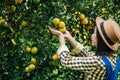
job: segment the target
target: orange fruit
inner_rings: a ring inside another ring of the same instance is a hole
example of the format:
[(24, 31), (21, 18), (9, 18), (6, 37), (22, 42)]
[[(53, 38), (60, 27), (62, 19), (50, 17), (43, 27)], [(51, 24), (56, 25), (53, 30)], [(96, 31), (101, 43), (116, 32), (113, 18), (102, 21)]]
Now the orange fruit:
[(64, 28), (65, 26), (65, 24), (62, 20), (59, 24), (59, 28)]
[(105, 13), (106, 9), (107, 8), (102, 8), (101, 11), (101, 13)]
[(79, 16), (79, 20), (80, 18), (81, 20), (85, 18), (85, 15), (84, 14), (80, 14)]
[(60, 22), (61, 21), (57, 18), (55, 18), (52, 20), (52, 24), (53, 23), (56, 28)]
[(26, 48), (26, 52), (28, 52), (28, 54), (31, 50), (31, 49), (28, 45)]
[(22, 3), (24, 1), (22, 0), (15, 0), (15, 3)]
[(88, 23), (88, 19), (86, 18), (85, 17), (82, 21), (83, 26), (84, 25), (87, 25)]
[(24, 19), (21, 23), (21, 26), (26, 26), (27, 24), (27, 23)]
[(3, 19), (1, 15), (0, 18), (1, 21)]
[(86, 41), (87, 37), (85, 34), (83, 37)]
[(32, 55), (33, 54), (36, 54), (38, 52), (38, 48), (37, 47), (33, 47), (31, 50)]
[(59, 59), (59, 55), (57, 53), (53, 55), (52, 58), (54, 60), (58, 60)]
[(88, 23), (90, 25), (92, 25), (93, 21), (92, 23), (92, 20), (89, 20)]
[(28, 67), (30, 71), (34, 70), (35, 69), (35, 65), (34, 64), (30, 64)]
[(3, 19), (0, 20), (0, 25), (5, 25), (6, 21)]
[(67, 32), (66, 31), (66, 27), (62, 28), (60, 28), (59, 31), (63, 33)]
[(31, 70), (30, 71), (29, 67), (27, 67), (24, 69), (26, 70), (24, 71), (29, 73)]
[(36, 58), (31, 58), (31, 61), (30, 62), (34, 64), (36, 64), (37, 61)]
[(78, 12), (75, 12), (75, 15), (80, 15), (82, 13)]

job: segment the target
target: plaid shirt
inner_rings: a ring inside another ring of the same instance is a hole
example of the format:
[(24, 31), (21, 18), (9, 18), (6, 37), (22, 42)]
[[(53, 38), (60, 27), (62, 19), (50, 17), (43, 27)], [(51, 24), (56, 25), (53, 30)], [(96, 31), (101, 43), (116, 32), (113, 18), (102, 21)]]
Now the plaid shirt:
[[(74, 49), (70, 52), (67, 47), (68, 46), (64, 45), (60, 47), (59, 48), (57, 51), (58, 55), (60, 56), (61, 64), (64, 66), (74, 70), (79, 70), (83, 72), (84, 72), (84, 80), (105, 80), (106, 76), (106, 70), (105, 63), (102, 61), (101, 56), (96, 56), (95, 53), (89, 52), (87, 50), (84, 46), (79, 43), (78, 43), (75, 49)], [(107, 57), (110, 61), (112, 63), (112, 67), (114, 68), (116, 61), (115, 62), (116, 54), (111, 55), (113, 56), (107, 56)], [(75, 55), (75, 53), (80, 55), (79, 57), (71, 56), (73, 55), (70, 55), (74, 53)]]

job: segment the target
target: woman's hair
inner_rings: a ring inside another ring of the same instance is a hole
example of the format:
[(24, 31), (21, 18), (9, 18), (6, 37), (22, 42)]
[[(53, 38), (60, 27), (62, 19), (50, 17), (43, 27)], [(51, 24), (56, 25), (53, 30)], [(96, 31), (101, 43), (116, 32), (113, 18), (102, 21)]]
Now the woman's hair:
[(96, 55), (101, 55), (99, 56), (106, 55), (110, 55), (110, 54), (115, 52), (107, 46), (100, 35), (99, 31), (97, 30), (99, 29), (96, 29), (97, 39), (98, 40), (97, 44), (98, 42), (97, 47)]

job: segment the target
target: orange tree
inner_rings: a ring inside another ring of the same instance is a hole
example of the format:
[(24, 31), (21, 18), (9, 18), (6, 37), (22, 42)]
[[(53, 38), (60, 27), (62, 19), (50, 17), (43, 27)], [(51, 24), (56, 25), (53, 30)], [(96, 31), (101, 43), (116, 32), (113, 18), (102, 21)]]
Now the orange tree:
[[(50, 32), (48, 28), (48, 26), (52, 25), (51, 22), (53, 18), (57, 18), (64, 22), (66, 26), (67, 30), (69, 30), (75, 39), (83, 44), (87, 48), (94, 51), (96, 49), (91, 47), (90, 36), (95, 26), (95, 19), (98, 15), (106, 19), (111, 18), (115, 19), (120, 25), (120, 13), (119, 8), (120, 10), (120, 5), (119, 0), (89, 0), (91, 1), (85, 0), (0, 0), (0, 67), (1, 65), (0, 72), (0, 80), (9, 80), (7, 79), (14, 80), (79, 80), (81, 77), (81, 72), (79, 71), (75, 71), (62, 67), (59, 61), (60, 60), (55, 59), (54, 60), (52, 56), (56, 53), (56, 51), (59, 46), (58, 40), (56, 36), (53, 36)], [(66, 40), (66, 42), (69, 48), (71, 48), (71, 47)], [(120, 53), (120, 50), (117, 51)]]

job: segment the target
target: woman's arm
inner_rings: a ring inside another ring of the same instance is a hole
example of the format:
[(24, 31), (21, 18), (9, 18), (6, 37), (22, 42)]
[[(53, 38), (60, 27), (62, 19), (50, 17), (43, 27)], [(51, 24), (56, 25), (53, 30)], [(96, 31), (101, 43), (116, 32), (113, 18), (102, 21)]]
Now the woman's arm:
[(102, 65), (101, 64), (99, 60), (101, 59), (95, 56), (91, 57), (75, 57), (70, 55), (69, 51), (67, 51), (59, 52), (59, 51), (57, 52), (61, 54), (59, 54), (60, 58), (61, 64), (66, 67), (74, 70), (80, 70), (84, 72), (94, 71), (96, 68), (97, 67), (97, 68), (101, 66), (96, 66), (98, 65)]
[(72, 52), (70, 53), (74, 55), (75, 54), (79, 54), (81, 56), (85, 56), (83, 57), (88, 56), (93, 56), (95, 54), (91, 52), (87, 52), (89, 51), (81, 44), (75, 40), (69, 32), (70, 31), (66, 31), (65, 35), (64, 33), (65, 38), (69, 41), (73, 48)]
[(73, 48), (76, 48), (77, 42), (72, 36), (69, 32), (70, 31), (66, 31), (65, 35), (64, 33), (65, 38), (69, 41)]
[(53, 34), (57, 36), (58, 36), (60, 45), (63, 46), (61, 45), (65, 45), (65, 42), (64, 35), (59, 31), (49, 27), (49, 28), (52, 33)]
[[(58, 36), (59, 40), (61, 46), (60, 47), (63, 45), (65, 45), (65, 42), (64, 37), (69, 41), (73, 48), (72, 52), (70, 53), (74, 54), (78, 54), (82, 56), (91, 56), (94, 54), (89, 54), (89, 51), (88, 53), (87, 49), (84, 48), (82, 44), (78, 43), (71, 35), (68, 30), (67, 32), (66, 30), (66, 34), (65, 32), (64, 34), (59, 31), (49, 27), (49, 28), (52, 33), (53, 34), (57, 36)], [(63, 50), (61, 52), (65, 50), (63, 48)], [(68, 50), (67, 49), (67, 51), (68, 51)]]
[[(77, 57), (71, 56), (69, 51), (66, 45), (65, 44), (64, 37), (62, 33), (60, 31), (52, 29), (53, 28), (49, 28), (53, 34), (57, 35), (59, 38), (59, 40), (61, 45), (58, 49), (57, 52), (60, 57), (60, 58), (62, 65), (71, 69), (85, 71), (83, 72), (88, 72), (92, 70), (95, 70), (98, 63), (97, 64), (98, 58), (94, 56), (95, 57)], [(70, 39), (68, 39), (73, 47), (75, 48), (77, 46), (77, 42), (71, 37), (68, 38)]]

